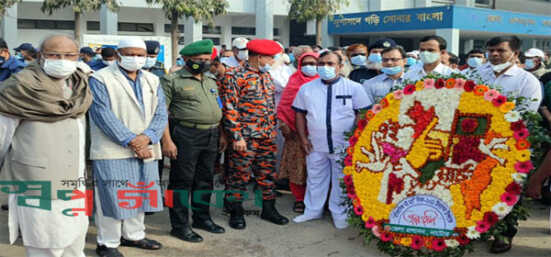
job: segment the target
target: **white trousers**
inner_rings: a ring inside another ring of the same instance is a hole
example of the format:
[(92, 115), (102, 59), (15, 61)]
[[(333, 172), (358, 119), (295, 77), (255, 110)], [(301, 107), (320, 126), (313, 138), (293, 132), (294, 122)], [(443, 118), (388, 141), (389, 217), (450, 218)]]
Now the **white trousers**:
[(85, 245), (85, 240), (86, 234), (82, 234), (81, 238), (76, 239), (72, 244), (64, 248), (38, 248), (26, 246), (25, 249), (27, 257), (85, 257), (84, 251)]
[(145, 238), (145, 234), (144, 213), (140, 213), (135, 217), (122, 220), (114, 219), (110, 217), (103, 216), (103, 213), (97, 189), (95, 194), (96, 204), (96, 209), (95, 222), (97, 229), (97, 244), (112, 248), (117, 248), (120, 244), (121, 236), (128, 240), (136, 241), (137, 240), (141, 240)]
[(343, 222), (347, 219), (346, 207), (341, 205), (344, 200), (344, 193), (340, 186), (340, 179), (344, 177), (342, 170), (342, 166), (338, 163), (338, 157), (334, 154), (322, 152), (312, 152), (306, 157), (307, 165), (307, 178), (305, 200), (304, 199), (305, 207), (304, 215), (311, 217), (317, 217), (322, 215), (324, 206), (326, 201), (329, 188), (331, 188), (329, 199), (329, 206), (334, 222)]

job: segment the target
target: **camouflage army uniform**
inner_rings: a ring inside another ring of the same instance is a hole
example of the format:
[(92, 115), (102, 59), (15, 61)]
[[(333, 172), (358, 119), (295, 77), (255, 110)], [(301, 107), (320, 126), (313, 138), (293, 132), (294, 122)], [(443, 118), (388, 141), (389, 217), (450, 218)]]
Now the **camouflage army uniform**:
[(223, 103), (223, 124), (228, 137), (234, 142), (244, 139), (247, 144), (247, 151), (243, 152), (231, 151), (228, 173), (226, 177), (226, 188), (233, 191), (232, 195), (234, 201), (243, 201), (241, 192), (246, 191), (246, 186), (253, 171), (257, 183), (262, 190), (263, 200), (270, 200), (275, 199), (274, 188), (274, 178), (277, 147), (275, 142), (276, 134), (275, 100), (274, 95), (275, 89), (269, 73), (260, 71), (248, 65), (242, 68), (235, 69), (227, 73), (221, 83), (221, 96)]

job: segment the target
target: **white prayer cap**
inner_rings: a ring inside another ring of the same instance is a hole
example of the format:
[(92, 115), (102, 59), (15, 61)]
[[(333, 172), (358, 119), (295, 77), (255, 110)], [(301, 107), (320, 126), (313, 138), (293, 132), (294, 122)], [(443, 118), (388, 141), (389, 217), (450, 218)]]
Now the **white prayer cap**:
[(537, 48), (531, 48), (524, 53), (525, 57), (536, 57), (545, 58), (545, 53), (541, 50)]
[(146, 50), (146, 46), (145, 42), (141, 39), (136, 37), (129, 37), (131, 38), (126, 38), (119, 41), (118, 48), (118, 49), (125, 48), (140, 48)]
[(237, 37), (239, 38), (235, 38), (232, 42), (232, 47), (238, 48), (239, 49), (243, 49), (247, 48), (248, 39), (241, 37)]

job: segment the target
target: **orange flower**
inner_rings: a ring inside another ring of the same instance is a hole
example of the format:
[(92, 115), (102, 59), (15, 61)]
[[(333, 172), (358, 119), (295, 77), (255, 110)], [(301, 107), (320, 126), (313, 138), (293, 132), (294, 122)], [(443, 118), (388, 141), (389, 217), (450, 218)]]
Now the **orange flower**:
[(474, 89), (474, 94), (480, 96), (484, 95), (489, 89), (487, 86), (483, 85), (477, 85)]
[(446, 82), (446, 88), (450, 89), (455, 87), (456, 82), (454, 78), (449, 78)]
[(375, 115), (376, 114), (372, 111), (370, 110), (366, 112), (365, 116), (367, 120), (368, 120), (372, 119)]
[(522, 140), (518, 140), (516, 144), (516, 148), (519, 150), (524, 150), (529, 148), (530, 147), (530, 143), (526, 140), (524, 139), (520, 139)]
[(383, 98), (380, 102), (380, 103), (384, 109), (385, 108), (388, 107), (389, 103), (387, 99), (385, 98)]
[(506, 113), (514, 109), (515, 107), (515, 103), (513, 102), (507, 102), (503, 104), (499, 107), (499, 108), (501, 112)]

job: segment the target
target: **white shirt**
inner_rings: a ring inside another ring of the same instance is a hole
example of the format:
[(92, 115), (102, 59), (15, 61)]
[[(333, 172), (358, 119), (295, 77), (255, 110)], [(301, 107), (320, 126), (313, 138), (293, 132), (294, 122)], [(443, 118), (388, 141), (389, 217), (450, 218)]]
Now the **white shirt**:
[[(410, 67), (409, 69), (403, 77), (403, 79), (410, 81), (417, 81), (428, 75), (424, 69), (423, 67), (423, 63), (419, 63)], [(434, 70), (429, 73), (431, 74), (443, 76), (447, 76), (451, 75), (454, 71), (454, 70), (447, 66), (441, 63), (439, 63)]]
[(332, 85), (324, 84), (321, 79), (317, 79), (303, 85), (300, 89), (294, 101), (292, 106), (295, 111), (306, 113), (308, 135), (314, 151), (334, 153), (342, 148), (347, 146), (344, 133), (349, 132), (354, 125), (357, 111), (368, 107), (372, 104), (368, 99), (366, 94), (361, 85), (348, 79), (342, 77)]
[(279, 104), (279, 103), (281, 96), (283, 90), (287, 84), (290, 77), (294, 72), (295, 71), (288, 66), (284, 64), (280, 64), (282, 65), (277, 66), (277, 68), (271, 69), (269, 72), (274, 83), (275, 87), (275, 99), (276, 105)]
[(402, 72), (402, 76), (396, 80), (383, 73), (379, 75), (368, 80), (363, 83), (363, 87), (366, 92), (368, 98), (371, 103), (377, 103), (388, 94), (395, 85), (399, 85), (402, 81), (404, 74)]
[(489, 64), (479, 67), (472, 75), (470, 79), (476, 80), (480, 79), (483, 83), (501, 88), (501, 92), (508, 96), (521, 96), (530, 99), (535, 99), (535, 101), (527, 101), (529, 110), (533, 111), (537, 111), (542, 100), (542, 88), (539, 80), (532, 74), (514, 65), (498, 77), (497, 77)]

